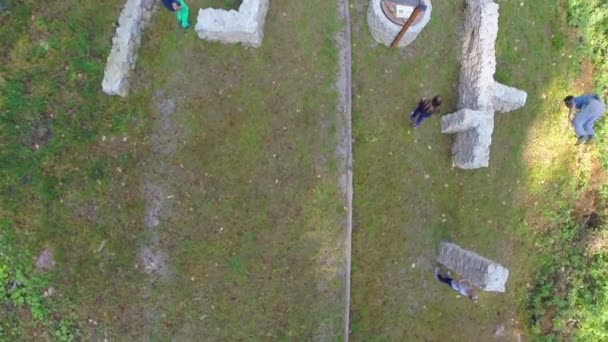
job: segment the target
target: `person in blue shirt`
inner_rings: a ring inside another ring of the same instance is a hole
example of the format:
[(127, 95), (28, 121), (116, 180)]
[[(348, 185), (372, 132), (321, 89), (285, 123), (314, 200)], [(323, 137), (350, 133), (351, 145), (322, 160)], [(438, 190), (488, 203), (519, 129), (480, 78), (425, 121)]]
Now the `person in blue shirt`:
[(182, 28), (186, 29), (190, 27), (189, 18), (189, 8), (184, 0), (163, 0), (163, 4), (167, 9), (171, 11), (176, 12), (177, 19)]
[(440, 96), (436, 96), (431, 99), (427, 99), (423, 98), (419, 101), (418, 105), (415, 109), (410, 115), (410, 120), (415, 128), (419, 126), (423, 121), (425, 119), (429, 117), (434, 113), (438, 111), (440, 106), (442, 102), (442, 98)]
[(569, 109), (568, 117), (571, 121), (578, 139), (576, 145), (584, 143), (587, 144), (593, 143), (595, 136), (594, 126), (595, 122), (603, 116), (605, 111), (605, 106), (598, 94), (589, 94), (576, 97), (570, 95), (564, 98), (564, 103)]

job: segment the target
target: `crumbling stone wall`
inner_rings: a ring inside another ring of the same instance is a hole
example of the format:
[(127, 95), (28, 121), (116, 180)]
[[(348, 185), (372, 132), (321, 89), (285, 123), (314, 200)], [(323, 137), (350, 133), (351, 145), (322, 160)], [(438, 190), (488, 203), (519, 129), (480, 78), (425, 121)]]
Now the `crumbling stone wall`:
[(483, 167), (488, 167), (489, 163), (495, 112), (509, 112), (520, 108), (526, 103), (527, 94), (523, 91), (497, 83), (494, 79), (496, 68), (495, 43), (498, 32), (499, 6), (492, 0), (467, 0), (464, 29), (462, 34), (463, 44), (461, 56), (461, 64), (458, 107), (458, 112), (442, 117), (441, 121), (443, 133), (456, 134), (452, 150), (454, 166), (465, 169), (473, 169)]
[(461, 277), (468, 280), (474, 286), (486, 291), (493, 292), (505, 292), (509, 274), (509, 270), (503, 266), (471, 251), (466, 250), (452, 243), (442, 242), (440, 246), (438, 261), (456, 273)]
[[(395, 38), (401, 30), (402, 26), (397, 25), (387, 18), (382, 9), (380, 4), (381, 0), (370, 0), (367, 16), (367, 21), (370, 32), (376, 41), (386, 46), (390, 46)], [(406, 47), (414, 41), (431, 19), (432, 7), (430, 0), (422, 0), (427, 7), (422, 18), (411, 26), (402, 38), (397, 46), (401, 48)]]
[(269, 5), (269, 0), (243, 0), (238, 11), (232, 10), (223, 10), (210, 8), (206, 9), (200, 9), (195, 29), (201, 39), (226, 43), (241, 43), (253, 47), (257, 47), (261, 46), (263, 38), (263, 31), (265, 20)]
[(146, 25), (148, 24), (157, 8), (157, 0), (127, 0), (119, 18), (115, 36), (112, 41), (112, 49), (107, 61), (102, 82), (102, 89), (106, 94), (124, 96), (128, 95), (130, 74), (134, 70), (137, 57), (137, 53), (141, 40), (141, 36)]

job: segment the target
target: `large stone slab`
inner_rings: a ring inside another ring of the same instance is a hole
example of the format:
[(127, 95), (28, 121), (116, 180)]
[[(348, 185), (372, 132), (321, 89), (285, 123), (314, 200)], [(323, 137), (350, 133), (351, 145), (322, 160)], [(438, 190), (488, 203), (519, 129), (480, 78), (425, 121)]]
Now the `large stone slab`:
[(521, 90), (501, 84), (502, 83), (495, 82), (494, 88), (493, 105), (495, 111), (501, 113), (505, 113), (513, 111), (518, 109), (524, 106), (527, 100), (527, 93)]
[(479, 111), (465, 108), (458, 111), (452, 114), (443, 116), (441, 120), (442, 133), (451, 134), (463, 132), (476, 128), (480, 125), (484, 116), (488, 115), (488, 113), (484, 111)]
[(259, 47), (262, 43), (265, 20), (269, 5), (269, 0), (243, 0), (238, 11), (232, 10), (225, 10), (209, 8), (205, 9), (200, 8), (195, 29), (201, 39), (225, 43), (241, 43), (253, 47)]
[(439, 262), (463, 278), (468, 280), (471, 284), (483, 290), (491, 292), (505, 292), (509, 274), (509, 270), (505, 267), (476, 253), (466, 250), (455, 244), (447, 242), (441, 242), (438, 260)]
[(115, 35), (112, 41), (112, 49), (107, 61), (102, 82), (102, 88), (105, 93), (109, 95), (127, 96), (129, 89), (129, 80), (131, 73), (135, 67), (137, 57), (137, 53), (141, 40), (141, 36), (146, 25), (151, 19), (157, 7), (157, 0), (127, 0), (119, 18)]
[[(387, 18), (381, 7), (381, 0), (370, 0), (367, 16), (367, 22), (371, 34), (376, 41), (386, 46), (390, 47), (395, 38), (401, 30), (402, 26), (396, 24)], [(423, 2), (426, 6), (426, 9), (421, 19), (420, 19), (411, 26), (402, 38), (397, 46), (401, 48), (405, 47), (412, 43), (422, 31), (429, 22), (431, 18), (432, 8), (431, 0), (423, 0)]]

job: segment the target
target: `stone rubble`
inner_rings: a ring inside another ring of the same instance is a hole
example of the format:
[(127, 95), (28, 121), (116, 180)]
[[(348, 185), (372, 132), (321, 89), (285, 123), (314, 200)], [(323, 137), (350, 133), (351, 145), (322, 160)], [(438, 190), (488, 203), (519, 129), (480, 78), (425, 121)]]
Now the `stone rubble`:
[(127, 1), (121, 13), (115, 35), (112, 41), (112, 49), (106, 64), (102, 86), (103, 92), (109, 95), (118, 95), (124, 97), (128, 95), (129, 87), (129, 80), (131, 73), (135, 67), (138, 49), (141, 41), (141, 36), (145, 27), (149, 22), (157, 8), (157, 0), (127, 0)]
[(506, 288), (506, 284), (509, 276), (509, 270), (503, 266), (477, 254), (471, 251), (466, 250), (452, 243), (446, 242), (440, 243), (440, 249), (438, 258), (438, 262), (445, 266), (457, 274), (463, 279), (467, 280), (473, 285), (485, 291), (492, 292), (505, 292)]
[(199, 10), (197, 21), (195, 29), (201, 39), (212, 41), (232, 44), (239, 43), (256, 48), (261, 46), (263, 38), (263, 31), (265, 20), (269, 5), (269, 0), (243, 0), (238, 11), (234, 10), (224, 10), (209, 8)]
[[(389, 47), (402, 28), (402, 26), (396, 24), (386, 17), (381, 7), (381, 0), (370, 0), (367, 16), (367, 21), (370, 32), (376, 41), (384, 45)], [(402, 38), (397, 47), (402, 48), (407, 46), (414, 41), (431, 19), (432, 7), (430, 0), (422, 0), (427, 7), (421, 19), (420, 19), (411, 26)]]
[(490, 154), (495, 112), (508, 112), (516, 110), (524, 106), (527, 99), (527, 92), (503, 85), (494, 80), (496, 64), (495, 44), (498, 32), (498, 5), (492, 0), (467, 0), (462, 50), (458, 107), (459, 111), (442, 117), (441, 124), (443, 133), (457, 134), (452, 149), (454, 167), (465, 169), (474, 169), (489, 166)]

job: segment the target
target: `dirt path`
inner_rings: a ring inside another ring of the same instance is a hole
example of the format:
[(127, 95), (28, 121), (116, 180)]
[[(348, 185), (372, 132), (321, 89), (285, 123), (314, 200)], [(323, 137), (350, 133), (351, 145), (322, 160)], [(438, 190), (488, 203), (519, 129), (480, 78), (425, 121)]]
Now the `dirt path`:
[(338, 11), (340, 19), (344, 24), (344, 29), (337, 34), (336, 41), (339, 48), (339, 73), (336, 86), (339, 92), (339, 113), (341, 113), (341, 120), (345, 125), (340, 137), (338, 147), (339, 158), (343, 161), (340, 179), (340, 187), (344, 196), (347, 215), (345, 226), (345, 298), (344, 321), (344, 340), (348, 342), (350, 331), (351, 267), (352, 243), (352, 228), (353, 172), (352, 143), (352, 62), (351, 39), (351, 29), (349, 7), (349, 2), (346, 0), (338, 0), (339, 11)]
[(171, 204), (173, 197), (172, 192), (173, 188), (171, 180), (178, 170), (171, 160), (178, 148), (179, 142), (183, 137), (184, 129), (178, 125), (175, 117), (177, 105), (175, 101), (162, 91), (157, 91), (153, 100), (153, 115), (155, 127), (150, 137), (150, 147), (154, 153), (152, 157), (144, 161), (142, 167), (145, 171), (141, 177), (142, 196), (145, 203), (145, 212), (143, 218), (143, 222), (147, 230), (144, 240), (139, 247), (138, 256), (138, 266), (148, 276), (148, 280), (142, 290), (142, 296), (146, 302), (153, 303), (145, 312), (144, 317), (145, 324), (144, 333), (147, 337), (154, 336), (155, 327), (161, 316), (165, 315), (162, 308), (166, 303), (154, 298), (153, 291), (156, 282), (170, 285), (173, 281), (174, 275), (165, 241), (161, 240), (161, 230), (165, 228), (172, 211)]

